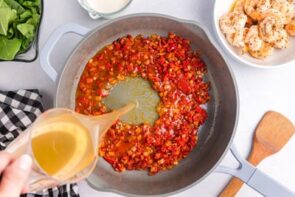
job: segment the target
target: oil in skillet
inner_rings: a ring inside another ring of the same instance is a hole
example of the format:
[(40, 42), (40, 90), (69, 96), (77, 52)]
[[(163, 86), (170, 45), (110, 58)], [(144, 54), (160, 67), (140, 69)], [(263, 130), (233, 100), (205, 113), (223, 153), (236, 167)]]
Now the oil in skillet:
[(158, 114), (156, 110), (157, 106), (160, 102), (160, 98), (155, 90), (153, 90), (149, 82), (142, 78), (138, 77), (134, 78), (128, 76), (124, 81), (120, 81), (113, 87), (108, 96), (103, 99), (103, 103), (107, 106), (108, 109), (112, 110), (120, 108), (129, 103), (132, 102), (139, 104), (131, 111), (120, 118), (124, 122), (130, 123), (131, 124), (135, 124), (148, 123), (153, 126), (154, 121), (158, 119)]

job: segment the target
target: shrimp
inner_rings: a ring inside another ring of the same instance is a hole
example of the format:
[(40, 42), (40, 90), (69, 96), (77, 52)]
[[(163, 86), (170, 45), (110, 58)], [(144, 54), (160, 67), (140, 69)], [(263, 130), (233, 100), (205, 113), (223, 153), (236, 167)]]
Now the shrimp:
[(287, 0), (292, 6), (293, 7), (292, 16), (295, 16), (295, 0)]
[(271, 9), (266, 13), (265, 12), (264, 17), (263, 19), (259, 24), (259, 34), (263, 41), (271, 43), (275, 41), (279, 38), (279, 32), (284, 26), (284, 21), (282, 16), (280, 12), (276, 10)]
[(250, 55), (258, 59), (262, 59), (268, 56), (273, 52), (273, 48), (270, 44), (263, 41), (259, 36), (259, 32), (258, 27), (257, 25), (254, 25), (250, 27), (245, 37), (245, 42), (247, 47), (247, 51), (248, 51)]
[(285, 27), (285, 29), (290, 36), (295, 36), (295, 17), (293, 17), (290, 23), (288, 23)]
[(287, 32), (285, 32), (287, 31), (283, 29), (279, 31), (279, 36), (277, 40), (272, 43), (273, 47), (281, 49), (286, 48), (287, 48), (289, 41), (289, 37)]
[(249, 28), (250, 27), (255, 24), (254, 23), (254, 22), (251, 17), (247, 16), (246, 26), (245, 24), (245, 26)]
[(226, 38), (229, 43), (233, 46), (240, 48), (244, 48), (245, 44), (244, 41), (244, 37), (245, 33), (247, 30), (247, 28), (243, 28), (243, 29), (232, 34), (226, 34)]
[(294, 5), (286, 0), (272, 0), (271, 4), (271, 8), (280, 12), (284, 16), (285, 20), (285, 24), (289, 23), (291, 21), (294, 9)]
[(245, 1), (243, 0), (236, 0), (233, 6), (232, 11), (236, 11), (239, 12), (244, 13), (244, 7)]
[(287, 0), (292, 6), (293, 4), (293, 9), (295, 9), (294, 6), (295, 8), (295, 0)]
[(250, 55), (254, 57), (255, 58), (259, 59), (263, 59), (272, 54), (273, 52), (273, 48), (269, 43), (263, 42), (263, 44), (262, 46), (259, 50), (255, 51), (250, 50), (248, 51)]
[(219, 23), (220, 21), (220, 25), (221, 31), (225, 34), (232, 34), (243, 29), (245, 25), (247, 20), (247, 16), (243, 13), (239, 13), (239, 12), (234, 11), (229, 13), (228, 13), (221, 17)]
[(245, 36), (245, 42), (248, 49), (248, 50), (253, 51), (259, 51), (262, 47), (264, 42), (259, 36), (258, 26), (256, 25), (252, 25), (254, 26), (251, 26)]
[(244, 10), (248, 16), (250, 16), (253, 20), (258, 21), (262, 19), (263, 12), (268, 9), (270, 8), (270, 0), (245, 0)]
[[(245, 1), (246, 0), (235, 0), (237, 1), (233, 4), (232, 11), (240, 12), (241, 13), (245, 13), (244, 9)], [(249, 26), (253, 25), (254, 21), (250, 18), (252, 17), (247, 16), (246, 27), (251, 27)]]

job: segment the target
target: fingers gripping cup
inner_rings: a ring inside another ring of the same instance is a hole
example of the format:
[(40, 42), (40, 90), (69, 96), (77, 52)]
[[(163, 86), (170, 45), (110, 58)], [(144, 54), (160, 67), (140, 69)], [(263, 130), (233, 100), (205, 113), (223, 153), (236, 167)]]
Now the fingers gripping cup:
[(97, 160), (97, 156), (100, 140), (111, 125), (122, 115), (132, 110), (135, 104), (129, 104), (122, 108), (101, 116), (95, 116), (91, 117), (79, 114), (73, 111), (66, 109), (53, 109), (46, 112), (39, 117), (34, 124), (29, 127), (26, 131), (7, 147), (6, 151), (15, 155), (15, 157), (19, 157), (23, 154), (29, 154), (33, 159), (33, 167), (27, 185), (29, 192), (33, 192), (67, 183), (76, 182), (89, 176), (96, 164)]

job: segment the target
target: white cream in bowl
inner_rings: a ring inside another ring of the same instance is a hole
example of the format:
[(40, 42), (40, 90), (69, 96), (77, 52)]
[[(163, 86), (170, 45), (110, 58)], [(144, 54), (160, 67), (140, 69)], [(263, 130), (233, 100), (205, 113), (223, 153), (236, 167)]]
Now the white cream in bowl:
[(126, 6), (129, 2), (131, 0), (87, 0), (87, 2), (92, 9), (99, 13), (107, 14), (116, 12), (120, 10)]
[(295, 37), (289, 37), (289, 44), (287, 48), (283, 49), (274, 49), (274, 52), (268, 57), (264, 59), (258, 59), (254, 58), (247, 53), (243, 54), (238, 50), (229, 44), (225, 38), (225, 35), (220, 31), (219, 21), (220, 17), (229, 12), (235, 0), (224, 0), (220, 1), (216, 0), (215, 2), (213, 14), (213, 23), (217, 38), (226, 52), (230, 54), (233, 58), (246, 65), (262, 68), (271, 68), (280, 67), (286, 65), (290, 65), (295, 63)]

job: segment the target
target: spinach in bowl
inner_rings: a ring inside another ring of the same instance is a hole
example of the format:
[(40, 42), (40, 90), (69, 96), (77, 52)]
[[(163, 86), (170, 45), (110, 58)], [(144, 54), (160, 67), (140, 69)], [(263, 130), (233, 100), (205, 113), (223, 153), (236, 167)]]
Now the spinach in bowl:
[(36, 36), (40, 21), (41, 15), (41, 0), (0, 0), (0, 60), (14, 60), (16, 55), (26, 52), (30, 47)]

